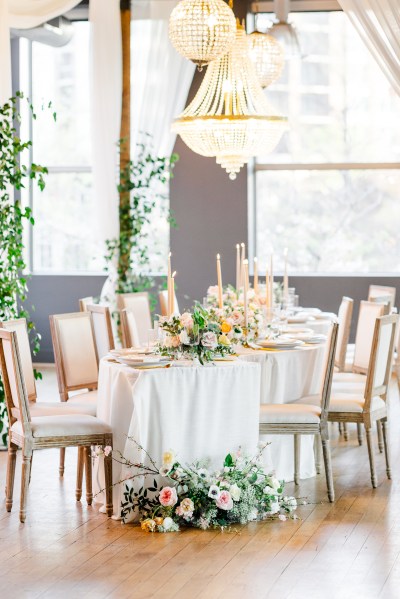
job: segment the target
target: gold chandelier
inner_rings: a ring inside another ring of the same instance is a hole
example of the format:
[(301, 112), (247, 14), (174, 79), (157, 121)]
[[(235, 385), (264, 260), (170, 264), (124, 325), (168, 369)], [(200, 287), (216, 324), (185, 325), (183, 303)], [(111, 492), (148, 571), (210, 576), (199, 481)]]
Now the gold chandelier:
[(171, 14), (169, 24), (169, 37), (176, 50), (186, 58), (198, 65), (199, 69), (226, 53), (235, 40), (236, 22), (231, 6), (223, 0), (182, 0), (174, 9)]
[(254, 65), (259, 82), (264, 89), (275, 81), (281, 76), (284, 65), (284, 52), (282, 46), (273, 36), (256, 31), (248, 36), (250, 51), (250, 57)]
[(172, 130), (180, 135), (188, 147), (198, 154), (208, 157), (216, 157), (216, 162), (229, 173), (230, 179), (234, 180), (241, 167), (253, 156), (269, 153), (275, 148), (287, 126), (287, 118), (279, 115), (275, 114), (265, 97), (248, 54), (248, 41), (243, 27), (238, 24), (235, 43), (225, 55), (210, 64), (198, 92), (193, 100), (185, 110), (172, 124)]

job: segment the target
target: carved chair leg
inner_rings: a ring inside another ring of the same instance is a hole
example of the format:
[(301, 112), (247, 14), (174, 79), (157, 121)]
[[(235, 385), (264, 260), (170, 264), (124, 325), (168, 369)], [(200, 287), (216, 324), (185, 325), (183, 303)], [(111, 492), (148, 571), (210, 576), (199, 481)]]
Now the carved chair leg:
[(59, 469), (59, 476), (63, 478), (65, 466), (65, 448), (60, 448), (60, 452)]
[(370, 428), (365, 428), (367, 441), (368, 450), (370, 466), (371, 476), (371, 481), (373, 488), (377, 488), (377, 480), (375, 466), (374, 457), (373, 444), (372, 429)]
[[(111, 517), (113, 513), (113, 491), (112, 466), (112, 454), (104, 457), (105, 486), (106, 502), (106, 512), (108, 517)], [(112, 447), (112, 437), (108, 438), (105, 444)]]
[(363, 443), (363, 426), (361, 423), (357, 423), (357, 430), (358, 442), (361, 447)]
[(343, 424), (342, 422), (338, 422), (338, 428), (340, 437), (343, 433)]
[(9, 513), (11, 511), (13, 502), (13, 495), (15, 475), (16, 459), (17, 445), (9, 441), (8, 456), (7, 466), (6, 487), (6, 509)]
[(376, 423), (377, 428), (378, 446), (380, 453), (382, 453), (384, 449), (384, 443), (382, 431), (382, 424), (380, 420), (377, 420)]
[(316, 473), (319, 474), (321, 473), (321, 440), (319, 435), (315, 435), (314, 440), (314, 455), (315, 461)]
[(386, 465), (386, 471), (388, 479), (391, 479), (390, 457), (389, 453), (388, 436), (387, 420), (385, 419), (381, 421), (382, 423), (382, 427), (384, 446)]
[(92, 487), (92, 474), (91, 451), (91, 446), (84, 448), (85, 465), (86, 487), (86, 500), (88, 505), (92, 505), (93, 496)]
[(332, 469), (331, 460), (330, 444), (329, 440), (322, 439), (322, 447), (324, 462), (326, 479), (328, 492), (328, 497), (330, 502), (334, 502), (335, 498)]
[(77, 473), (76, 486), (76, 501), (80, 501), (82, 494), (82, 485), (84, 465), (84, 455), (85, 447), (78, 447)]
[(24, 523), (26, 519), (26, 509), (28, 492), (31, 467), (31, 463), (32, 451), (26, 450), (24, 447), (23, 451), (22, 462), (21, 489), (20, 506), (20, 519), (21, 523)]
[(33, 458), (33, 451), (31, 456), (30, 463), (30, 468), (29, 481), (29, 485), (31, 481), (32, 470)]
[(348, 426), (346, 422), (343, 423), (343, 428), (344, 440), (347, 441), (348, 441), (349, 437), (348, 428)]
[(300, 457), (301, 441), (301, 435), (295, 434), (294, 437), (294, 481), (297, 486), (299, 483)]

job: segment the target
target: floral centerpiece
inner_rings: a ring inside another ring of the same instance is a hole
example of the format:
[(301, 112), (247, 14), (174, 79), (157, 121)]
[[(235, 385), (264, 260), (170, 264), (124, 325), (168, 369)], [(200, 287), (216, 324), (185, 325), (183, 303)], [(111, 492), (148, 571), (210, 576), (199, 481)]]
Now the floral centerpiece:
[[(297, 499), (284, 495), (284, 483), (265, 470), (261, 459), (265, 444), (253, 458), (245, 457), (240, 451), (229, 453), (225, 458), (222, 468), (216, 471), (210, 471), (205, 462), (199, 462), (189, 465), (184, 465), (177, 459), (173, 451), (164, 452), (162, 465), (159, 469), (154, 460), (147, 454), (150, 461), (149, 465), (131, 463), (120, 455), (118, 461), (134, 471), (125, 483), (124, 498), (121, 508), (121, 517), (126, 522), (134, 512), (139, 516), (142, 529), (149, 532), (167, 532), (178, 531), (182, 525), (204, 529), (229, 527), (233, 524), (244, 524), (255, 520), (296, 518)], [(143, 485), (140, 489), (128, 482), (138, 478), (143, 481), (146, 476), (153, 477), (152, 486)], [(167, 484), (159, 485), (160, 475), (163, 480), (168, 479)]]
[(236, 335), (237, 342), (245, 343), (256, 339), (261, 336), (261, 332), (264, 327), (264, 316), (263, 307), (259, 296), (257, 296), (253, 289), (249, 289), (247, 297), (248, 298), (247, 313), (247, 326), (245, 331), (245, 311), (244, 307), (243, 294), (236, 291), (231, 285), (224, 288), (223, 297), (223, 306), (222, 310), (218, 309), (218, 286), (210, 286), (207, 292), (207, 303), (217, 311), (222, 319), (231, 326), (234, 331), (238, 331)]
[(162, 355), (177, 358), (198, 359), (201, 364), (212, 361), (216, 358), (234, 354), (233, 344), (238, 342), (243, 333), (242, 328), (227, 322), (222, 312), (212, 307), (206, 309), (197, 304), (192, 312), (186, 312), (179, 316), (174, 315), (169, 318), (161, 317), (159, 321), (159, 326), (162, 332), (162, 337), (157, 346), (157, 352)]

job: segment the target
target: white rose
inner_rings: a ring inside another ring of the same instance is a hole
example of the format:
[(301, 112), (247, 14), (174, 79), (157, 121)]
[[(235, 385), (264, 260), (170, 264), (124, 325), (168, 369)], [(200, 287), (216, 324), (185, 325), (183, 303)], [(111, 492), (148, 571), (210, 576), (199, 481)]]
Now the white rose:
[(179, 335), (180, 342), (185, 345), (188, 345), (190, 342), (190, 338), (186, 330), (184, 328)]
[(272, 503), (271, 503), (269, 512), (272, 516), (280, 511), (280, 506), (278, 502), (274, 502)]
[(263, 490), (263, 493), (267, 495), (271, 495), (275, 496), (276, 494), (276, 493), (275, 489), (267, 485)]
[(297, 501), (295, 497), (290, 497), (286, 498), (286, 504), (290, 512), (294, 511), (297, 507)]
[(165, 531), (169, 530), (173, 525), (173, 520), (171, 517), (168, 517), (164, 518), (162, 525)]
[(229, 491), (234, 501), (239, 501), (241, 494), (241, 490), (238, 486), (237, 484), (234, 484), (230, 486)]
[(277, 478), (273, 477), (271, 479), (271, 483), (274, 489), (276, 490), (280, 488), (281, 488), (281, 483)]
[(217, 338), (214, 332), (208, 331), (203, 334), (202, 339), (202, 346), (206, 348), (212, 350), (216, 348), (218, 344)]

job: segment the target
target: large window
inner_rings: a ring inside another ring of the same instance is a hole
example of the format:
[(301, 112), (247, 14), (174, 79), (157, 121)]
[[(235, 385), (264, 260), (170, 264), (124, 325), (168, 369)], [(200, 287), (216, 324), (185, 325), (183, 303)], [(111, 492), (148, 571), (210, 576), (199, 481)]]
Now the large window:
[(290, 18), (296, 25), (305, 59), (287, 62), (282, 78), (265, 92), (267, 97), (281, 112), (289, 117), (290, 128), (273, 154), (256, 159), (254, 171), (255, 185), (252, 230), (254, 234), (254, 251), (264, 264), (272, 246), (277, 257), (282, 255), (285, 247), (289, 247), (291, 271), (299, 273), (377, 273), (400, 272), (400, 114), (400, 101), (342, 12), (293, 13)]

